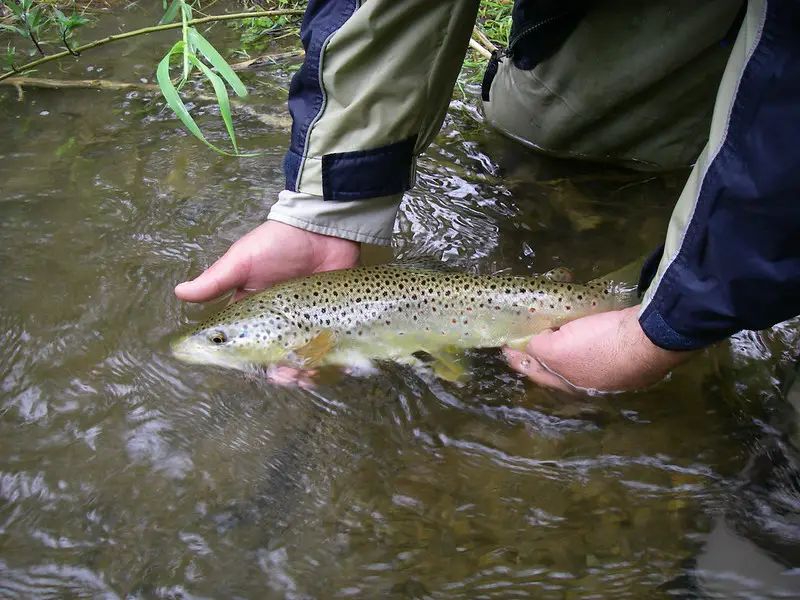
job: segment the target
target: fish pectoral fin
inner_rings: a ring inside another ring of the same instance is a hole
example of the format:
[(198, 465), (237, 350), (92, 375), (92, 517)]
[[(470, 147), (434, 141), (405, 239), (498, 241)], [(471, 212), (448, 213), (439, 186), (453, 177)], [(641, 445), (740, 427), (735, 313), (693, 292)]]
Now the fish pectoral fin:
[(323, 330), (307, 343), (291, 352), (288, 358), (296, 366), (306, 369), (311, 368), (316, 365), (319, 361), (333, 349), (336, 343), (336, 334), (331, 330)]
[(434, 374), (438, 377), (447, 381), (458, 383), (463, 383), (469, 378), (466, 358), (463, 352), (458, 352), (443, 350), (433, 352), (429, 352), (433, 359), (429, 365)]
[(574, 277), (572, 271), (564, 267), (557, 267), (544, 274), (544, 277), (554, 282), (564, 282), (568, 283), (573, 281)]

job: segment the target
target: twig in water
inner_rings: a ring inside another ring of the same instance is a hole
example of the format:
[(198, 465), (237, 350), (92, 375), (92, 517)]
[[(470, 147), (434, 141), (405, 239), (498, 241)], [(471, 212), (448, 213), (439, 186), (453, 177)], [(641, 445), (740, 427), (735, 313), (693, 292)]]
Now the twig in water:
[(304, 50), (297, 50), (288, 52), (270, 55), (266, 55), (260, 56), (236, 63), (230, 65), (233, 70), (243, 70), (248, 68), (261, 66), (267, 64), (273, 64), (296, 57), (304, 56)]
[(487, 49), (491, 52), (495, 51), (497, 48), (485, 34), (476, 26), (473, 29), (473, 33), (477, 39), (477, 41), (483, 45)]
[[(121, 91), (126, 90), (138, 90), (156, 93), (160, 93), (160, 87), (155, 84), (122, 82), (99, 79), (63, 80), (44, 78), (18, 76), (0, 81), (0, 86), (11, 86), (17, 89), (19, 101), (23, 99), (23, 87), (31, 87), (45, 89), (91, 89)], [(288, 131), (291, 126), (291, 119), (285, 115), (272, 115), (260, 113), (251, 106), (232, 98), (230, 103), (244, 114), (259, 121), (263, 124), (283, 130)], [(189, 98), (196, 101), (214, 103), (218, 100), (215, 96), (203, 94), (190, 94)]]
[(485, 58), (490, 59), (492, 55), (490, 51), (485, 48), (478, 42), (474, 38), (470, 38), (469, 43), (470, 47), (474, 50), (479, 54)]

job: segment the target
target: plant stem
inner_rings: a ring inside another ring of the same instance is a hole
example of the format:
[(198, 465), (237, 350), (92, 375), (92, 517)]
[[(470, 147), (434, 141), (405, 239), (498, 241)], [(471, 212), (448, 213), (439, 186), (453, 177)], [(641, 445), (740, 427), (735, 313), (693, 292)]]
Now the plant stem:
[(31, 40), (39, 52), (42, 56), (46, 56), (45, 53), (31, 30), (29, 30), (28, 32)]
[(185, 3), (181, 0), (180, 11), (181, 9), (182, 39), (184, 43), (183, 50), (183, 77), (178, 88), (179, 89), (187, 82), (190, 71), (189, 58), (190, 48), (188, 38), (188, 34), (189, 28), (187, 16), (187, 8)]
[[(116, 41), (150, 33), (182, 28), (183, 23), (173, 23), (157, 26), (149, 27), (106, 37), (72, 49), (78, 53)], [(304, 15), (304, 10), (273, 10), (269, 11), (262, 11), (209, 16), (188, 21), (186, 25), (193, 26), (205, 23), (280, 15)], [(63, 51), (28, 63), (13, 71), (0, 75), (0, 81), (31, 69), (41, 64), (66, 57), (71, 55), (71, 51)]]

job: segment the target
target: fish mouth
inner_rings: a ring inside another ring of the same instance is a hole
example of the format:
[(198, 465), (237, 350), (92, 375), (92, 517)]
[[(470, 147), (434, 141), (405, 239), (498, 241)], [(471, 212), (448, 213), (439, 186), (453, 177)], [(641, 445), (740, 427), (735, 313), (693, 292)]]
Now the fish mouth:
[(173, 357), (185, 362), (193, 363), (194, 362), (202, 362), (198, 360), (201, 349), (197, 343), (192, 343), (191, 338), (185, 337), (170, 341), (170, 352)]
[(214, 348), (209, 348), (203, 341), (196, 339), (192, 336), (188, 336), (173, 340), (170, 344), (170, 351), (173, 357), (185, 363), (199, 365), (212, 365), (225, 368), (240, 369), (244, 369), (247, 365), (247, 361)]

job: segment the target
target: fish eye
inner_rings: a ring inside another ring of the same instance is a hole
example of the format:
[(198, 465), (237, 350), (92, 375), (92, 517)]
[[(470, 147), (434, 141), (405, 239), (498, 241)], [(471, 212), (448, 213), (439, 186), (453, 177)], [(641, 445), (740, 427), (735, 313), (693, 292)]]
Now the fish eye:
[(223, 344), (227, 341), (227, 337), (224, 332), (220, 331), (215, 331), (210, 334), (208, 339), (215, 345), (219, 345)]

